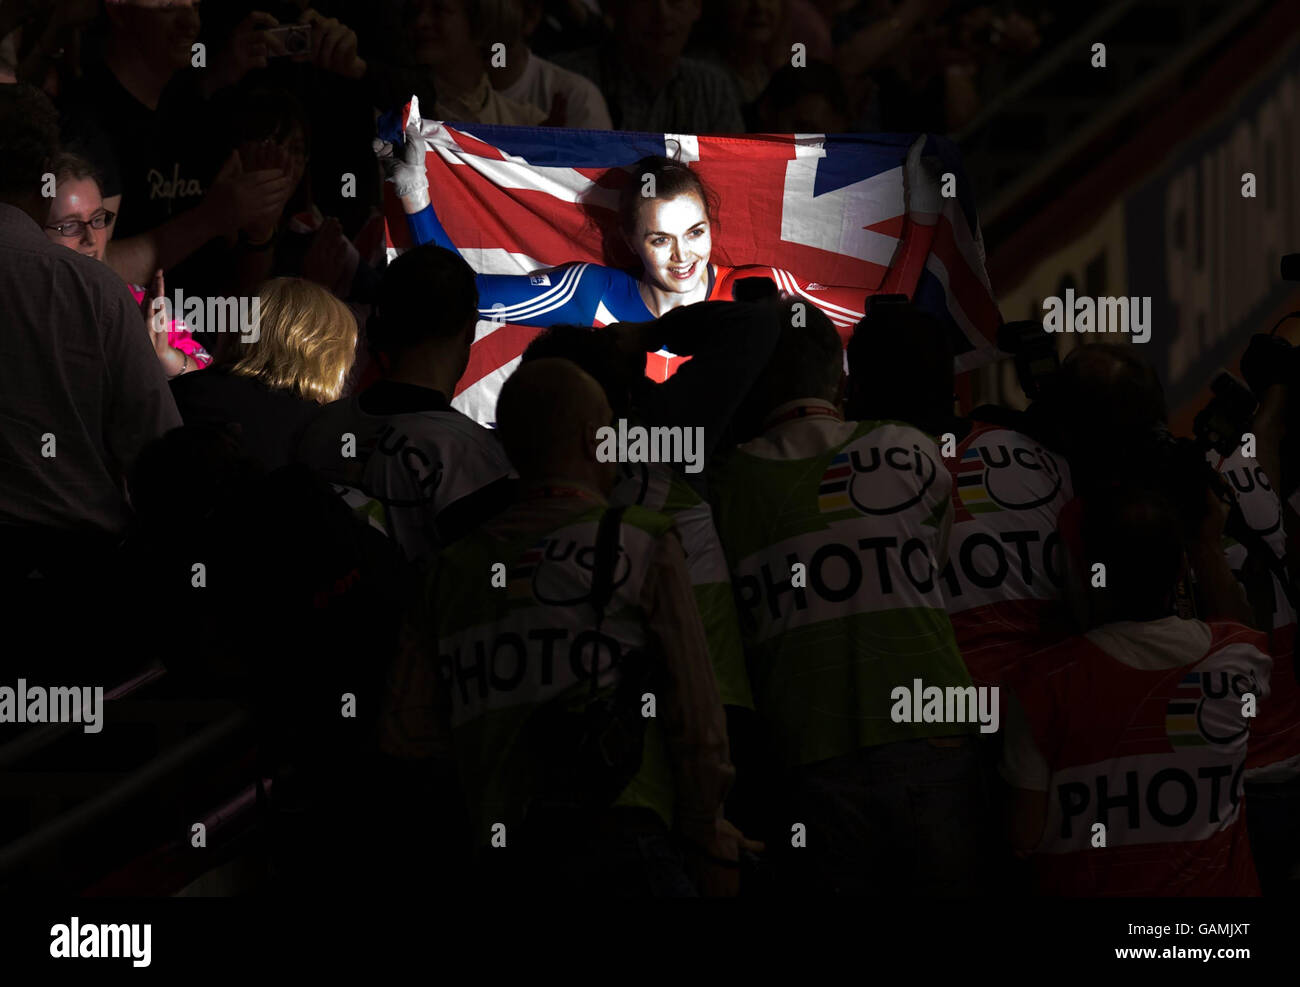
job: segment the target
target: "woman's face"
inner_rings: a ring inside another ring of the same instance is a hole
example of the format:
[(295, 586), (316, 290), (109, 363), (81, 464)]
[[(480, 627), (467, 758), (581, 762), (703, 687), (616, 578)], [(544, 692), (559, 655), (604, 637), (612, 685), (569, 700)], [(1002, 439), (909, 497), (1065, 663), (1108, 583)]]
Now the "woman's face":
[(646, 198), (639, 211), (637, 227), (630, 244), (643, 263), (645, 279), (662, 290), (677, 293), (689, 292), (707, 280), (711, 246), (710, 223), (703, 204), (697, 194), (685, 193), (672, 198)]
[[(103, 262), (110, 234), (109, 227), (96, 230), (87, 225), (91, 220), (105, 212), (99, 187), (93, 179), (66, 178), (56, 183), (56, 197), (52, 203), (45, 231), (51, 241), (72, 248), (89, 257)], [(83, 225), (79, 236), (63, 236), (56, 230), (50, 228), (78, 220)]]

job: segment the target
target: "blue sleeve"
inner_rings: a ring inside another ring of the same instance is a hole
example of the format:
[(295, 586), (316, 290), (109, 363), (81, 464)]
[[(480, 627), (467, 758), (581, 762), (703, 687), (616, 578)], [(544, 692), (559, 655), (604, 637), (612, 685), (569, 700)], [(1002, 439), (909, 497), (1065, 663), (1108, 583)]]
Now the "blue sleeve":
[[(543, 327), (561, 323), (593, 325), (600, 302), (608, 297), (609, 309), (621, 318), (627, 318), (618, 310), (627, 306), (615, 304), (614, 297), (620, 293), (611, 291), (613, 278), (629, 279), (624, 272), (589, 263), (575, 263), (534, 275), (476, 275), (480, 317), (489, 321), (497, 318), (510, 323)], [(430, 206), (407, 218), (413, 241), (420, 245), (432, 243), (459, 254)]]
[(575, 263), (534, 275), (477, 275), (476, 280), (479, 293), (479, 312), (481, 318), (531, 326), (547, 326), (563, 323), (591, 326), (594, 322), (598, 307), (607, 292), (611, 275), (623, 273), (590, 263)]
[(416, 214), (407, 214), (408, 226), (413, 242), (418, 245), (433, 244), (460, 254), (441, 225), (431, 204)]

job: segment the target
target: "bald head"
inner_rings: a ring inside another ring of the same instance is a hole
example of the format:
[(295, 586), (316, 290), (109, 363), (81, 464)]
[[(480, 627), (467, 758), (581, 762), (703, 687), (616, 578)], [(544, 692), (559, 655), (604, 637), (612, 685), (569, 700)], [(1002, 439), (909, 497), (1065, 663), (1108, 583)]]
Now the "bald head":
[(497, 404), (497, 427), (506, 452), (522, 480), (565, 479), (607, 491), (615, 473), (613, 464), (601, 463), (596, 456), (596, 430), (611, 423), (612, 413), (601, 384), (573, 363), (560, 358), (542, 358), (522, 365), (504, 384)]

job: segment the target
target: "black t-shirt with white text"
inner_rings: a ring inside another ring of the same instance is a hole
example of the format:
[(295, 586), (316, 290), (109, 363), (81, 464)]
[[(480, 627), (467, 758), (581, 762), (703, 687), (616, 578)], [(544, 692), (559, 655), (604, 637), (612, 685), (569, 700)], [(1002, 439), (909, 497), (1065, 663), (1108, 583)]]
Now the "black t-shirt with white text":
[[(114, 236), (118, 241), (146, 232), (199, 205), (232, 148), (227, 120), (219, 102), (205, 100), (199, 88), (197, 72), (185, 71), (174, 77), (162, 95), (157, 110), (151, 110), (129, 93), (105, 65), (95, 64), (63, 100), (65, 140), (90, 157), (104, 177), (104, 195), (122, 194)], [(168, 290), (178, 287), (195, 294), (216, 293), (222, 286), (211, 278), (224, 272), (224, 249), (219, 243), (210, 243), (167, 273)]]

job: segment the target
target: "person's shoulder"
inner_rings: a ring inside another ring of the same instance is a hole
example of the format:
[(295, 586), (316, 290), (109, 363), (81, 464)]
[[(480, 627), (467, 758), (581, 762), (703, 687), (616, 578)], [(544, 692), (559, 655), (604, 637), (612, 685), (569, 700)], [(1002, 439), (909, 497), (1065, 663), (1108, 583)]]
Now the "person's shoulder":
[(332, 440), (337, 446), (338, 437), (348, 430), (349, 425), (358, 425), (371, 419), (377, 422), (381, 419), (377, 416), (369, 416), (359, 406), (355, 396), (341, 398), (313, 408), (310, 413), (302, 436), (303, 439), (313, 438), (321, 432), (337, 433)]
[(600, 46), (590, 46), (565, 52), (554, 53), (546, 60), (558, 67), (591, 79), (595, 79), (599, 72), (599, 67), (602, 54)]
[[(85, 286), (89, 299), (105, 318), (115, 312), (131, 315), (139, 310), (126, 283), (105, 263), (85, 256), (74, 250), (50, 244), (50, 249), (44, 255), (56, 277), (66, 278), (71, 277)], [(113, 319), (108, 319), (106, 325), (114, 325)]]
[(853, 436), (854, 440), (870, 436), (877, 440), (915, 443), (926, 449), (937, 446), (936, 438), (914, 425), (904, 421), (893, 419), (877, 419), (875, 420), (860, 420), (852, 422), (856, 427)]
[(390, 424), (419, 432), (433, 438), (440, 438), (468, 445), (488, 445), (499, 446), (493, 431), (451, 406), (444, 408), (403, 412), (390, 416), (388, 420)]
[(734, 85), (731, 77), (727, 70), (712, 62), (699, 57), (683, 56), (679, 61), (677, 72), (679, 78), (706, 90), (725, 93), (729, 97), (734, 94)]
[(590, 95), (600, 95), (600, 91), (593, 80), (586, 75), (550, 60), (532, 54), (530, 62), (535, 63), (538, 74), (548, 77), (552, 86), (570, 91), (578, 91)]
[(1004, 684), (1010, 692), (1024, 699), (1029, 694), (1037, 694), (1042, 697), (1049, 696), (1053, 691), (1068, 686), (1070, 672), (1075, 669), (1086, 668), (1099, 657), (1106, 656), (1106, 651), (1083, 634), (1071, 634), (1044, 644), (1008, 671), (1004, 678)]
[(1218, 652), (1233, 647), (1252, 648), (1264, 655), (1270, 654), (1269, 637), (1267, 633), (1232, 620), (1211, 620), (1206, 625), (1211, 636), (1210, 653)]
[(527, 101), (510, 97), (496, 90), (489, 90), (488, 102), (483, 111), (484, 122), (523, 126), (533, 126), (541, 123), (547, 117), (547, 112)]
[(634, 526), (646, 532), (656, 539), (663, 538), (676, 529), (676, 523), (670, 515), (657, 511), (653, 511), (638, 505), (630, 505), (619, 508), (623, 511), (622, 523)]

